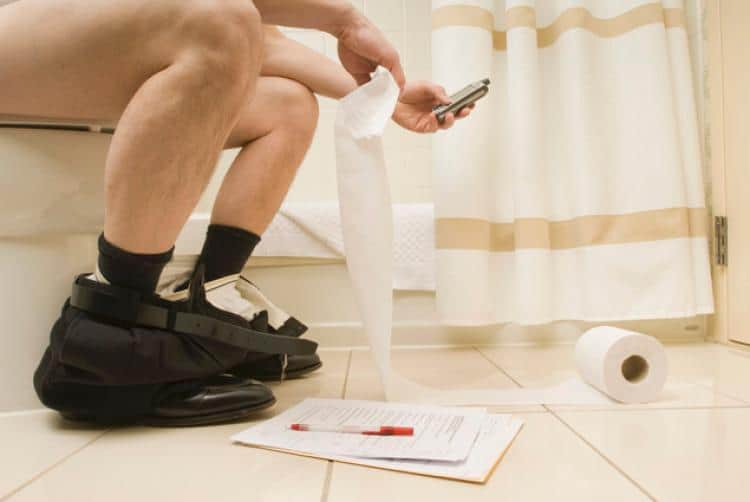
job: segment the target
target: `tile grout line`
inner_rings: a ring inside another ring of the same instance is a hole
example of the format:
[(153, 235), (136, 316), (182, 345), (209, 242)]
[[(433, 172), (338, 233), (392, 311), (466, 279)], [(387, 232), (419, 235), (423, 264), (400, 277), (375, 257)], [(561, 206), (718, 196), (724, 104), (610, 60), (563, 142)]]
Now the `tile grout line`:
[[(632, 484), (640, 491), (650, 499), (655, 501), (656, 499), (641, 485), (637, 482), (622, 469), (584, 437), (569, 424), (565, 421), (553, 410), (549, 406), (542, 404), (541, 406), (546, 410), (585, 444), (616, 471)], [(474, 347), (481, 355), (495, 367), (520, 387), (524, 387), (519, 382), (504, 370), (501, 366), (497, 364), (476, 347)]]
[(351, 370), (351, 366), (353, 357), (353, 351), (349, 350), (348, 358), (347, 361), (347, 365), (344, 382), (342, 388), (341, 399), (346, 399), (346, 394), (348, 385), (349, 375)]
[(39, 408), (37, 409), (29, 409), (13, 411), (0, 412), (0, 420), (7, 418), (12, 418), (44, 413), (48, 413), (51, 411), (47, 408)]
[(477, 346), (472, 346), (473, 349), (483, 358), (487, 361), (520, 388), (523, 388), (524, 386), (499, 365), (497, 364), (490, 358)]
[(745, 399), (714, 388), (711, 386), (714, 384), (703, 383), (697, 382), (699, 383), (692, 383), (692, 384), (703, 388), (711, 391), (724, 397), (737, 401), (745, 406), (750, 406), (750, 402)]
[(655, 497), (639, 483), (628, 474), (611, 459), (607, 456), (592, 443), (583, 436), (554, 411), (549, 410), (551, 415), (554, 417), (577, 437), (597, 454), (606, 462), (652, 501), (657, 501), (656, 497)]
[[(332, 480), (334, 461), (327, 461), (326, 474), (321, 494), (321, 502), (327, 502), (330, 490), (330, 486)], [(341, 393), (341, 399), (345, 399), (348, 384), (349, 374), (351, 370), (351, 366), (353, 357), (353, 351), (349, 349), (348, 355), (346, 371)]]
[(327, 461), (326, 474), (323, 485), (321, 493), (321, 502), (327, 502), (329, 494), (331, 481), (332, 479), (334, 461)]
[[(473, 346), (474, 350), (476, 350), (482, 358), (483, 357), (487, 361), (505, 376), (513, 382), (520, 389), (526, 388), (517, 380), (503, 368), (497, 364), (483, 352), (479, 346)], [(551, 411), (547, 406), (542, 404), (543, 405), (538, 405), (544, 410), (533, 410), (517, 412), (516, 413), (550, 413)], [(514, 413), (513, 411), (508, 411), (508, 413)]]
[[(739, 404), (737, 405), (726, 405), (714, 406), (710, 405), (694, 406), (662, 407), (635, 407), (627, 408), (623, 407), (603, 408), (595, 408), (587, 409), (583, 407), (567, 408), (549, 408), (549, 412), (554, 413), (586, 413), (609, 412), (619, 413), (638, 412), (653, 412), (676, 411), (695, 411), (718, 410), (734, 410), (741, 409), (746, 411), (750, 406)], [(549, 405), (541, 405), (546, 407)]]
[(40, 479), (53, 470), (64, 463), (71, 458), (79, 453), (92, 444), (97, 441), (110, 431), (109, 428), (93, 438), (49, 466), (33, 476), (32, 478), (26, 481), (9, 492), (6, 495), (0, 496), (0, 502), (7, 501), (16, 495), (24, 489)]

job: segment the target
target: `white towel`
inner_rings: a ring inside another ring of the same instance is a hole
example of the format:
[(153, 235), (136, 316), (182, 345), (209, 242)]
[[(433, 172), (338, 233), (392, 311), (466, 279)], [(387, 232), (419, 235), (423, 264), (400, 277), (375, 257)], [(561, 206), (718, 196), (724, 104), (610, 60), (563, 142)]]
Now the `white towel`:
[[(283, 206), (263, 236), (253, 256), (274, 257), (345, 259), (338, 203), (334, 201), (315, 203), (288, 203)], [(393, 288), (397, 290), (435, 291), (434, 214), (433, 205), (428, 203), (394, 204), (394, 244), (393, 248), (394, 268)], [(181, 235), (176, 247), (177, 254), (199, 254), (210, 216), (200, 214), (194, 216)]]

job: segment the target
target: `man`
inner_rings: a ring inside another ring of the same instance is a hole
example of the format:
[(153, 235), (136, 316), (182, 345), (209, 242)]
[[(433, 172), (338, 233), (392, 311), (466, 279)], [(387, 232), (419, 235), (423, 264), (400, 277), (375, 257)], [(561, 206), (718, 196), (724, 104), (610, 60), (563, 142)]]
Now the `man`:
[[(19, 0), (0, 8), (0, 114), (116, 121), (117, 125), (105, 166), (105, 222), (96, 274), (76, 279), (73, 292), (51, 334), (51, 343), (34, 378), (41, 401), (70, 418), (103, 421), (137, 421), (165, 425), (205, 424), (240, 418), (273, 404), (274, 396), (266, 386), (243, 377), (283, 378), (285, 374), (300, 376), (321, 366), (313, 343), (299, 338), (305, 327), (279, 310), (239, 273), (280, 205), (313, 137), (318, 107), (313, 92), (339, 99), (367, 80), (378, 64), (390, 70), (403, 91), (393, 120), (408, 129), (424, 133), (450, 127), (456, 118), (449, 115), (441, 126), (431, 112), (432, 106), (449, 101), (441, 87), (427, 83), (406, 83), (398, 55), (379, 30), (347, 2), (336, 0), (119, 0)], [(206, 186), (222, 148), (242, 147), (218, 194), (203, 251), (193, 274), (164, 281), (163, 272), (172, 255), (174, 241)], [(318, 29), (338, 38), (340, 65), (284, 37), (272, 24)]]

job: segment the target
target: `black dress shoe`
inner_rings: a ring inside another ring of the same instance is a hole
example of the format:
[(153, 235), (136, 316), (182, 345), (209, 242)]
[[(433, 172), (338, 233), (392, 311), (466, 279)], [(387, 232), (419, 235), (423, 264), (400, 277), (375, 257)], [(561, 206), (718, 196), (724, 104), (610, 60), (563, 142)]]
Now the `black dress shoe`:
[(143, 414), (117, 413), (115, 407), (89, 409), (82, 407), (61, 411), (62, 416), (69, 420), (111, 425), (139, 424), (160, 427), (180, 427), (210, 425), (246, 419), (259, 411), (273, 406), (276, 401), (271, 390), (261, 383), (228, 375), (218, 375), (207, 379), (173, 383), (138, 389), (122, 387), (116, 388), (85, 389), (81, 387), (77, 391), (95, 395), (103, 391), (107, 393), (106, 401), (132, 397), (133, 393), (146, 393), (154, 397), (149, 410)]
[(321, 368), (323, 364), (317, 354), (309, 356), (287, 356), (283, 353), (274, 357), (268, 357), (260, 359), (256, 361), (248, 361), (230, 370), (230, 373), (247, 378), (251, 378), (263, 382), (279, 382), (288, 379), (295, 379), (303, 377)]
[(185, 384), (173, 384), (166, 386), (157, 394), (152, 414), (142, 418), (140, 423), (157, 426), (197, 426), (244, 419), (261, 410), (271, 407), (276, 401), (274, 395), (268, 387), (260, 383), (230, 375), (218, 375), (204, 380)]

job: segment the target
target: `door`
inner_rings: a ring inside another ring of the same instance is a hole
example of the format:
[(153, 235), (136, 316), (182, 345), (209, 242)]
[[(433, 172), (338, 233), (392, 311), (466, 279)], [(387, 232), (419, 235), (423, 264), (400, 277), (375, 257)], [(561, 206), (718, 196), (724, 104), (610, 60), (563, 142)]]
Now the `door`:
[(707, 0), (709, 72), (712, 189), (714, 214), (727, 216), (727, 266), (715, 266), (714, 274), (717, 309), (713, 333), (718, 339), (750, 344), (750, 257), (750, 29), (750, 3), (746, 0)]

